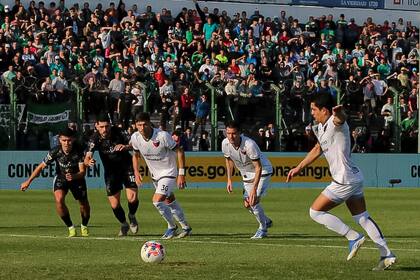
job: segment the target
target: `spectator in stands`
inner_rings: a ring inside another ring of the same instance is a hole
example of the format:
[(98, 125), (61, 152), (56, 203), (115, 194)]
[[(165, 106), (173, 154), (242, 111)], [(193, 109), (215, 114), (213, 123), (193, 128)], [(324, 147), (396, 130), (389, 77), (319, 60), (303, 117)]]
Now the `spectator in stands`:
[(417, 113), (418, 108), (417, 105), (418, 92), (419, 88), (417, 87), (418, 88), (413, 88), (411, 91), (411, 93), (408, 98), (408, 103), (409, 111), (414, 112), (412, 113)]
[[(392, 25), (387, 21), (377, 25), (370, 17), (362, 24), (357, 24), (353, 17), (347, 22), (343, 13), (335, 23), (332, 15), (316, 18), (311, 15), (304, 26), (301, 19), (287, 16), (283, 10), (278, 18), (265, 18), (257, 12), (249, 18), (245, 12), (229, 17), (225, 11), (202, 9), (195, 0), (195, 10), (182, 9), (175, 18), (165, 7), (157, 14), (148, 5), (144, 14), (140, 14), (135, 4), (128, 10), (122, 1), (117, 7), (114, 3), (102, 7), (100, 2), (94, 10), (86, 3), (81, 7), (77, 4), (67, 8), (62, 1), (44, 8), (43, 3), (16, 6), (16, 20), (12, 8), (4, 17), (4, 22), (1, 26), (0, 41), (4, 43), (4, 49), (0, 47), (0, 72), (3, 81), (12, 80), (20, 70), (19, 80), (26, 88), (33, 84), (31, 76), (44, 80), (49, 75), (53, 84), (76, 83), (81, 80), (86, 88), (85, 105), (86, 121), (91, 121), (88, 113), (101, 109), (112, 115), (117, 108), (117, 100), (127, 84), (142, 83), (141, 94), (148, 94), (148, 109), (155, 111), (162, 103), (159, 90), (165, 83), (165, 77), (173, 87), (171, 101), (167, 105), (170, 109), (185, 87), (189, 87), (191, 98), (199, 98), (207, 82), (211, 82), (222, 95), (227, 84), (229, 93), (236, 92), (229, 100), (235, 118), (241, 119), (244, 111), (248, 121), (257, 118), (258, 110), (243, 109), (252, 104), (266, 112), (274, 110), (260, 105), (258, 99), (264, 96), (273, 81), (288, 93), (283, 102), (291, 104), (298, 88), (309, 94), (326, 91), (335, 96), (339, 91), (346, 94), (343, 100), (355, 115), (370, 116), (373, 124), (385, 100), (376, 97), (389, 95), (391, 89), (403, 95), (411, 111), (417, 111), (418, 70), (418, 27), (405, 20), (396, 20)], [(303, 131), (303, 125), (310, 119), (306, 112), (304, 118), (289, 119), (289, 114), (283, 114), (286, 123), (299, 126), (298, 131)], [(220, 105), (222, 118), (229, 112)], [(110, 104), (106, 107), (99, 101), (106, 98)], [(238, 84), (233, 87), (229, 79), (238, 79)], [(98, 96), (98, 91), (108, 87), (109, 93), (103, 91)], [(20, 34), (19, 41), (13, 37), (15, 33)], [(225, 102), (225, 98), (218, 96), (219, 102)], [(364, 106), (363, 98), (369, 103), (369, 107)], [(183, 127), (189, 126), (184, 118)], [(28, 65), (35, 66), (31, 71)], [(42, 86), (40, 81), (35, 87)]]
[(383, 117), (385, 121), (384, 127), (388, 129), (391, 127), (391, 123), (394, 121), (395, 115), (393, 102), (393, 98), (389, 97), (387, 99), (387, 103), (383, 105), (382, 109), (381, 110), (381, 114)]
[(210, 147), (210, 144), (208, 136), (208, 132), (207, 131), (203, 131), (202, 130), (201, 135), (199, 142), (199, 151), (209, 151)]
[(194, 125), (193, 132), (193, 137), (195, 138), (199, 125), (200, 127), (200, 133), (202, 136), (205, 131), (205, 128), (206, 122), (210, 112), (210, 104), (208, 103), (206, 94), (203, 93), (197, 101), (196, 103), (195, 110), (196, 112)]
[(116, 72), (115, 73), (115, 77), (110, 82), (108, 86), (109, 91), (110, 95), (108, 99), (109, 112), (111, 121), (113, 121), (113, 117), (115, 110), (116, 112), (118, 100), (120, 97), (125, 91), (125, 82), (121, 80), (121, 73), (122, 72), (118, 71)]
[(121, 124), (123, 129), (128, 129), (131, 123), (130, 122), (132, 115), (132, 111), (133, 105), (137, 102), (137, 98), (133, 93), (132, 95), (131, 86), (126, 84), (125, 88), (124, 93), (121, 94), (118, 99), (117, 107), (117, 111), (119, 119), (119, 123)]
[(192, 114), (192, 105), (194, 101), (194, 98), (190, 95), (190, 91), (188, 87), (185, 87), (182, 92), (182, 94), (180, 98), (181, 100), (180, 112), (181, 126), (182, 129), (189, 127), (189, 121), (191, 120)]
[(413, 112), (409, 111), (408, 110), (407, 117), (402, 120), (401, 124), (401, 128), (402, 134), (407, 136), (416, 129), (416, 123), (417, 121), (413, 114)]
[(67, 90), (69, 89), (68, 81), (66, 79), (64, 75), (64, 71), (62, 70), (61, 69), (58, 73), (58, 77), (56, 78), (52, 81), (52, 85), (54, 89), (57, 93), (57, 97), (59, 101), (67, 100), (69, 98)]

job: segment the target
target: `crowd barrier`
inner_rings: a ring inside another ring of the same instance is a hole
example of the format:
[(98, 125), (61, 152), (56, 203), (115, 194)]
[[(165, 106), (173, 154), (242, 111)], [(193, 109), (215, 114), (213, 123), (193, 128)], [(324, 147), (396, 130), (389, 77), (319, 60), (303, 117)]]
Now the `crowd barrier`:
[[(420, 157), (415, 154), (353, 154), (352, 156), (357, 165), (361, 168), (365, 178), (365, 187), (387, 187), (391, 186), (390, 180), (397, 179), (402, 181), (394, 187), (420, 187)], [(304, 153), (266, 153), (273, 165), (274, 172), (271, 183), (272, 187), (322, 187), (328, 185), (331, 179), (327, 163), (324, 158), (320, 158), (313, 164), (305, 169), (290, 183), (285, 182), (288, 171), (299, 163), (305, 155)], [(221, 152), (192, 152), (186, 154), (186, 179), (189, 188), (204, 187), (226, 187), (226, 175), (225, 160)], [(31, 173), (46, 155), (47, 151), (1, 151), (0, 156), (0, 189), (19, 189), (20, 183), (27, 179)], [(87, 171), (87, 183), (89, 188), (104, 188), (104, 170), (98, 154), (95, 152), (96, 165)], [(36, 189), (45, 189), (52, 188), (52, 182), (55, 175), (55, 165), (47, 167), (37, 179), (32, 183), (31, 188)], [(150, 174), (144, 163), (141, 163), (140, 171), (144, 178), (144, 187), (151, 187)], [(235, 171), (234, 181), (236, 186), (240, 186), (240, 178), (239, 173)]]

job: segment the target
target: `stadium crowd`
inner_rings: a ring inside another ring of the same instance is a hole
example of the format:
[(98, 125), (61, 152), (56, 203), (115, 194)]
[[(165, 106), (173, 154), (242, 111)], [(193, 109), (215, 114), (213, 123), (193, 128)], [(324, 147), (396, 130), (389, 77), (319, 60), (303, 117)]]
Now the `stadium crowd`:
[[(147, 99), (147, 111), (158, 114), (161, 127), (172, 131), (187, 151), (196, 146), (201, 150), (209, 150), (208, 133), (205, 129), (210, 113), (208, 82), (216, 89), (220, 120), (234, 118), (250, 124), (251, 133), (264, 151), (275, 149), (274, 106), (273, 84), (281, 89), (285, 134), (285, 151), (308, 151), (314, 143), (309, 105), (311, 96), (320, 92), (328, 92), (343, 103), (349, 115), (354, 143), (352, 152), (386, 152), (392, 149), (395, 132), (401, 133), (403, 151), (410, 152), (417, 140), (417, 97), (419, 89), (418, 61), (420, 57), (418, 28), (402, 18), (394, 22), (373, 22), (371, 17), (360, 23), (343, 14), (337, 19), (330, 15), (305, 19), (290, 17), (280, 8), (277, 17), (266, 17), (257, 10), (251, 15), (243, 11), (230, 15), (216, 8), (211, 12), (195, 0), (187, 7), (174, 14), (168, 9), (154, 12), (153, 7), (126, 6), (123, 1), (93, 7), (87, 2), (68, 7), (64, 0), (48, 3), (31, 1), (28, 7), (16, 0), (14, 6), (0, 5), (0, 70), (2, 81), (0, 104), (10, 103), (6, 80), (14, 82), (18, 103), (23, 104), (30, 102), (53, 104), (57, 102), (76, 102), (75, 91), (71, 88), (72, 83), (83, 88), (86, 123), (92, 122), (98, 114), (107, 113), (112, 121), (132, 133), (132, 117), (142, 110)], [(402, 122), (399, 131), (393, 128), (397, 123), (395, 108), (399, 109)], [(19, 136), (30, 138), (23, 128)], [(392, 106), (396, 97), (399, 106)], [(86, 125), (86, 134), (91, 133)]]

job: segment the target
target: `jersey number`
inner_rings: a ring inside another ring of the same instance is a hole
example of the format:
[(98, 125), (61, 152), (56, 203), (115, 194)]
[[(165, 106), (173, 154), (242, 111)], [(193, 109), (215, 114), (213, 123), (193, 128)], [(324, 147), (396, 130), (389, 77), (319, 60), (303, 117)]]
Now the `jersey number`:
[(169, 188), (168, 187), (167, 185), (162, 185), (161, 190), (162, 191), (163, 191), (167, 192)]
[(134, 175), (130, 175), (129, 178), (130, 182), (135, 182), (135, 176)]

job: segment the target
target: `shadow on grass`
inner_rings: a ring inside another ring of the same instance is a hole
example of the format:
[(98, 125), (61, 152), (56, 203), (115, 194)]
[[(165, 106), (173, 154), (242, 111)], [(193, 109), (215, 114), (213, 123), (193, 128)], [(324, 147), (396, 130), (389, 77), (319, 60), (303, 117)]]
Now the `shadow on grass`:
[(420, 267), (405, 267), (397, 266), (399, 267), (395, 267), (390, 270), (395, 271), (405, 271), (409, 272), (411, 271), (415, 272), (420, 271)]
[[(321, 235), (312, 235), (295, 233), (281, 234), (273, 234), (269, 233), (268, 238), (269, 239), (284, 239), (293, 238), (305, 240), (306, 239), (320, 238), (337, 239), (342, 239), (342, 237), (341, 236)], [(246, 238), (252, 236), (254, 232), (248, 232), (246, 233), (193, 233), (192, 237), (242, 237)]]
[(201, 262), (194, 262), (178, 261), (174, 262), (176, 261), (170, 262), (172, 261), (164, 261), (161, 265), (168, 267), (194, 267), (207, 265), (205, 263)]

